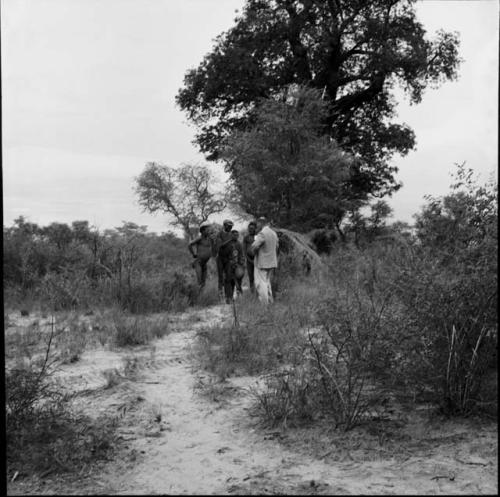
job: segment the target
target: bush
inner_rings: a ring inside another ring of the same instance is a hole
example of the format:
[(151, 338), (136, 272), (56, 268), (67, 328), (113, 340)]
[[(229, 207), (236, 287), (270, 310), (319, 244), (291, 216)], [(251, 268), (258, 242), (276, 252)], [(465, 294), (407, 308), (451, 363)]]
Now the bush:
[(137, 316), (131, 316), (116, 310), (111, 316), (114, 341), (117, 346), (121, 347), (141, 345), (146, 345), (153, 339), (162, 337), (169, 333), (170, 330), (167, 318), (162, 316), (153, 317)]
[(442, 198), (428, 198), (428, 204), (416, 218), (417, 237), (420, 243), (413, 251), (412, 257), (406, 264), (402, 264), (398, 280), (399, 296), (404, 307), (405, 319), (400, 323), (405, 335), (411, 338), (412, 353), (405, 347), (401, 352), (405, 359), (399, 363), (400, 374), (415, 384), (433, 400), (439, 402), (445, 412), (467, 414), (491, 399), (482, 399), (482, 383), (489, 370), (496, 369), (498, 308), (497, 303), (497, 185), (478, 186), (472, 178), (472, 172), (461, 166), (457, 167), (457, 182), (452, 188), (452, 193)]
[(253, 295), (245, 294), (235, 304), (237, 323), (233, 319), (221, 325), (200, 330), (197, 341), (198, 355), (204, 367), (218, 374), (223, 378), (236, 371), (246, 374), (254, 374), (269, 371), (276, 365), (286, 360), (295, 353), (299, 343), (305, 340), (299, 332), (299, 325), (301, 321), (298, 317), (299, 310), (306, 304), (297, 304), (297, 312), (291, 312), (289, 307), (280, 302), (272, 306), (264, 307)]
[(400, 353), (406, 358), (397, 365), (397, 376), (403, 377), (419, 391), (424, 392), (433, 400), (439, 402), (446, 412), (468, 413), (485, 400), (478, 397), (484, 376), (496, 363), (497, 340), (496, 329), (497, 316), (496, 275), (480, 271), (469, 271), (461, 260), (449, 261), (445, 267), (437, 257), (436, 251), (422, 249), (418, 255), (420, 264), (415, 268), (406, 268), (402, 273), (399, 284), (399, 295), (405, 309), (405, 317), (401, 325), (402, 332), (408, 337)]
[(7, 467), (9, 475), (15, 471), (27, 474), (37, 472), (45, 476), (49, 473), (80, 470), (84, 464), (91, 464), (98, 460), (109, 458), (118, 441), (115, 431), (116, 423), (114, 418), (104, 418), (94, 419), (75, 413), (71, 407), (70, 398), (62, 392), (60, 387), (52, 381), (51, 374), (56, 363), (51, 356), (51, 350), (54, 334), (52, 329), (47, 345), (46, 351), (39, 364), (35, 361), (26, 362), (24, 368), (13, 369), (6, 372), (6, 401)]
[(214, 305), (219, 304), (220, 300), (218, 292), (217, 284), (217, 277), (215, 273), (211, 279), (207, 278), (207, 281), (203, 289), (199, 290), (197, 288), (196, 293), (194, 300), (194, 305), (201, 307), (206, 307)]
[(257, 406), (263, 417), (273, 425), (281, 424), (285, 427), (290, 423), (294, 424), (308, 422), (314, 419), (318, 413), (316, 399), (317, 386), (312, 382), (313, 378), (308, 370), (299, 364), (283, 371), (274, 372), (266, 376), (263, 390), (255, 388), (251, 390), (257, 402)]
[(168, 311), (181, 311), (194, 303), (198, 294), (193, 275), (186, 275), (190, 258), (184, 241), (171, 234), (158, 235), (146, 233), (145, 227), (126, 222), (122, 227), (100, 233), (89, 227), (87, 221), (76, 221), (72, 227), (58, 223), (42, 228), (19, 217), (10, 228), (4, 228), (4, 266), (6, 295), (8, 304), (14, 306), (28, 299), (54, 311), (118, 305), (133, 313)]
[(236, 304), (237, 322), (227, 322), (225, 325), (201, 331), (198, 336), (198, 351), (203, 365), (223, 378), (234, 373), (249, 374), (266, 373), (265, 389), (253, 392), (263, 416), (273, 423), (299, 422), (312, 419), (318, 414), (331, 415), (337, 425), (349, 430), (359, 422), (374, 402), (369, 390), (374, 381), (369, 371), (378, 352), (377, 345), (388, 309), (386, 293), (380, 301), (368, 298), (366, 290), (355, 287), (356, 293), (342, 292), (337, 287), (338, 281), (327, 277), (314, 280), (295, 280), (281, 300), (267, 307), (248, 297)]
[[(300, 325), (304, 340), (301, 346), (301, 353), (296, 355), (290, 365), (273, 373), (267, 378), (265, 391), (255, 393), (261, 410), (265, 418), (273, 422), (299, 422), (313, 418), (318, 415), (326, 415), (332, 418), (337, 426), (349, 430), (362, 421), (379, 399), (380, 389), (377, 380), (386, 367), (384, 360), (386, 343), (384, 339), (386, 322), (391, 310), (391, 293), (387, 291), (381, 292), (376, 282), (366, 279), (375, 275), (373, 266), (363, 267), (363, 259), (357, 261), (359, 267), (351, 267), (351, 278), (364, 284), (354, 285), (334, 274), (308, 291), (314, 297), (300, 313), (294, 313), (294, 317)], [(304, 293), (305, 282), (291, 290), (290, 294), (295, 298)], [(362, 280), (363, 271), (368, 272)]]
[(58, 353), (58, 358), (62, 364), (72, 363), (79, 360), (87, 345), (92, 339), (88, 325), (80, 321), (77, 315), (71, 313), (64, 326), (56, 330), (55, 342)]
[(317, 254), (330, 254), (335, 243), (337, 239), (334, 231), (332, 230), (319, 229), (319, 230), (314, 231), (311, 237), (311, 240), (315, 247)]

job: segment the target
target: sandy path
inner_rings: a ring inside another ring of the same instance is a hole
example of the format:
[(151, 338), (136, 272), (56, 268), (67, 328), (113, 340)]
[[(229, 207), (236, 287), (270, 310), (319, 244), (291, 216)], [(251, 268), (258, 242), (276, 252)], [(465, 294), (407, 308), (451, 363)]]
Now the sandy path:
[[(156, 342), (154, 365), (144, 370), (140, 381), (129, 386), (146, 401), (144, 405), (154, 406), (154, 412), (161, 414), (161, 421), (154, 432), (147, 432), (137, 424), (127, 433), (134, 433), (129, 447), (140, 456), (136, 461), (118, 461), (107, 467), (96, 483), (108, 494), (226, 494), (230, 493), (387, 494), (484, 494), (497, 492), (496, 462), (481, 460), (476, 463), (459, 463), (454, 456), (459, 448), (455, 445), (447, 450), (438, 451), (428, 457), (409, 457), (402, 462), (391, 458), (375, 461), (354, 461), (350, 459), (328, 463), (287, 449), (262, 430), (254, 429), (248, 411), (251, 400), (248, 395), (237, 394), (221, 406), (198, 395), (194, 390), (197, 377), (189, 358), (190, 348), (199, 322), (184, 331), (173, 333)], [(199, 311), (206, 326), (206, 319), (219, 320), (229, 316), (229, 307), (218, 306), (207, 310)], [(232, 383), (238, 387), (247, 387), (252, 378), (236, 378)], [(139, 411), (136, 418), (147, 417), (147, 413)]]
[[(119, 413), (122, 419), (119, 430), (127, 446), (123, 454), (83, 481), (74, 481), (63, 493), (83, 493), (117, 495), (136, 494), (448, 494), (497, 494), (497, 442), (494, 428), (469, 432), (467, 426), (458, 422), (456, 429), (426, 433), (427, 438), (438, 435), (438, 441), (423, 450), (414, 450), (415, 444), (404, 445), (406, 457), (394, 456), (381, 449), (380, 457), (350, 447), (341, 458), (334, 445), (335, 459), (319, 459), (293, 434), (289, 435), (293, 443), (285, 444), (277, 440), (277, 430), (265, 430), (258, 426), (249, 409), (253, 399), (243, 390), (256, 382), (256, 378), (240, 377), (230, 380), (233, 393), (219, 403), (200, 395), (196, 388), (201, 373), (192, 360), (191, 348), (199, 327), (231, 318), (230, 306), (217, 306), (175, 316), (172, 333), (148, 346), (129, 349), (86, 351), (78, 362), (63, 366), (57, 374), (67, 389), (81, 392), (75, 402), (92, 413)], [(67, 484), (57, 480), (38, 483), (36, 493), (58, 493)], [(406, 427), (410, 443), (421, 438), (422, 423)], [(138, 360), (137, 376), (125, 374), (124, 365)], [(109, 374), (117, 374), (117, 382), (109, 385)], [(12, 488), (11, 494), (22, 493), (27, 487)], [(334, 444), (327, 438), (328, 450)], [(315, 437), (312, 442), (316, 446), (318, 441)]]

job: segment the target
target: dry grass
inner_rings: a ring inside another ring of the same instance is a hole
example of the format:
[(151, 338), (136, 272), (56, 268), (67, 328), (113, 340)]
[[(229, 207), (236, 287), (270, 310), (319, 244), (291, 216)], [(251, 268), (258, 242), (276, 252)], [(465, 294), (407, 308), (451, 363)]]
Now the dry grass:
[[(62, 392), (59, 385), (54, 382), (52, 376), (60, 361), (54, 351), (56, 330), (53, 325), (48, 334), (28, 333), (28, 337), (37, 337), (30, 343), (20, 339), (18, 352), (28, 351), (29, 355), (25, 361), (19, 361), (16, 367), (6, 370), (6, 416), (7, 438), (7, 472), (10, 477), (16, 474), (38, 474), (42, 476), (55, 473), (80, 471), (84, 467), (110, 457), (118, 441), (115, 434), (116, 420), (112, 417), (101, 417), (97, 419), (82, 415), (73, 409), (70, 397)], [(41, 356), (34, 357), (32, 347), (39, 348), (44, 341), (45, 349)]]
[(200, 329), (197, 335), (197, 351), (202, 367), (211, 371), (223, 378), (235, 373), (240, 374), (256, 374), (268, 371), (297, 353), (303, 338), (300, 332), (300, 320), (295, 318), (296, 313), (291, 311), (289, 306), (278, 303), (264, 308), (251, 294), (245, 294), (235, 304), (237, 326), (234, 318), (220, 325)]
[[(117, 421), (115, 416), (101, 416), (97, 418), (75, 408), (73, 396), (65, 394), (60, 384), (55, 381), (54, 373), (62, 366), (79, 360), (84, 352), (97, 346), (122, 347), (145, 344), (168, 333), (170, 329), (166, 315), (140, 316), (124, 315), (117, 310), (104, 312), (97, 312), (84, 317), (74, 312), (62, 312), (44, 319), (33, 315), (14, 317), (4, 314), (4, 321), (7, 325), (6, 336), (6, 387), (8, 475), (37, 475), (45, 477), (51, 474), (81, 471), (111, 457), (119, 443), (116, 432)], [(123, 381), (136, 379), (143, 364), (132, 356), (125, 358), (123, 372), (111, 369), (103, 373), (106, 379), (105, 389), (110, 389)]]
[[(481, 322), (491, 314), (478, 315), (481, 333), (475, 338), (473, 327), (456, 329), (462, 333), (447, 344), (439, 333), (429, 333), (421, 329), (424, 322), (439, 324), (450, 314), (450, 322), (459, 322), (469, 327), (469, 307), (452, 279), (446, 277), (439, 265), (433, 266), (416, 249), (395, 245), (374, 244), (365, 250), (343, 247), (324, 260), (329, 266), (329, 272), (321, 276), (282, 279), (274, 305), (264, 306), (247, 294), (235, 304), (235, 317), (222, 325), (199, 331), (198, 337), (198, 356), (203, 367), (223, 378), (233, 375), (250, 374), (267, 374), (267, 387), (255, 394), (263, 418), (272, 423), (298, 423), (311, 420), (318, 414), (328, 414), (336, 425), (348, 430), (370, 419), (374, 407), (383, 409), (381, 392), (391, 391), (407, 402), (414, 403), (431, 401), (451, 414), (469, 413), (494, 402), (484, 380), (490, 376), (492, 350), (496, 350), (496, 335), (490, 335), (486, 346), (487, 327)], [(419, 282), (426, 269), (439, 271), (439, 276), (420, 288), (416, 283), (409, 291), (407, 281)], [(450, 289), (450, 295), (435, 293), (443, 286)], [(475, 280), (468, 279), (468, 285), (476, 291)], [(469, 337), (474, 337), (470, 351), (467, 347)], [(447, 360), (439, 361), (441, 351)], [(488, 307), (484, 300), (480, 309)], [(454, 409), (449, 408), (450, 398)]]
[(157, 316), (153, 317), (145, 316), (131, 316), (118, 312), (111, 314), (111, 331), (113, 338), (115, 344), (120, 347), (143, 345), (147, 344), (154, 339), (163, 337), (170, 332), (168, 320), (165, 316)]

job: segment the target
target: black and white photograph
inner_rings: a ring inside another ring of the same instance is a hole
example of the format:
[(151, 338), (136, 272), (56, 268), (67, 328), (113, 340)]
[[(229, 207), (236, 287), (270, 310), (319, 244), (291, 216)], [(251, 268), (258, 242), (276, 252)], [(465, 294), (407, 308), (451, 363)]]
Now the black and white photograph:
[(498, 495), (498, 231), (499, 1), (489, 0), (0, 0), (3, 233), (4, 365), (4, 493), (10, 495)]

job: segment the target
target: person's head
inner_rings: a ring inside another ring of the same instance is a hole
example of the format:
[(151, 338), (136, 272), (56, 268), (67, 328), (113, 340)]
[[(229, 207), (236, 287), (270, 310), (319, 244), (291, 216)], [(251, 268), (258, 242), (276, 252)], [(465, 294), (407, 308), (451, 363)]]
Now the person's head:
[(199, 228), (200, 234), (203, 236), (208, 236), (209, 232), (209, 227), (208, 223), (202, 223)]
[(229, 232), (231, 231), (233, 226), (233, 222), (230, 220), (227, 219), (223, 221), (223, 227), (224, 231)]
[(268, 222), (266, 218), (262, 216), (258, 218), (256, 222), (256, 231), (261, 231), (264, 226), (268, 224)]
[(233, 229), (232, 231), (231, 229), (231, 234), (232, 240), (233, 240), (237, 241), (239, 236), (239, 234), (238, 230)]
[(248, 225), (248, 232), (250, 235), (254, 235), (256, 231), (256, 223), (255, 221), (251, 221)]

